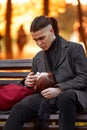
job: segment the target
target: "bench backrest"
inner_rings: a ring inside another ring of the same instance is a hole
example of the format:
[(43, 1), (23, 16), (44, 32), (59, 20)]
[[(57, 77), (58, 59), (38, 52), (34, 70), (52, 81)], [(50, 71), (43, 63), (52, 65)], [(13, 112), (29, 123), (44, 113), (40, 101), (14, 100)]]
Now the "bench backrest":
[(19, 82), (22, 78), (26, 77), (27, 74), (31, 71), (32, 61), (31, 59), (23, 59), (25, 60), (21, 59), (22, 60), (16, 59), (17, 60), (10, 59), (12, 60), (8, 59), (10, 60), (0, 60), (0, 84), (16, 83), (18, 83), (18, 80)]

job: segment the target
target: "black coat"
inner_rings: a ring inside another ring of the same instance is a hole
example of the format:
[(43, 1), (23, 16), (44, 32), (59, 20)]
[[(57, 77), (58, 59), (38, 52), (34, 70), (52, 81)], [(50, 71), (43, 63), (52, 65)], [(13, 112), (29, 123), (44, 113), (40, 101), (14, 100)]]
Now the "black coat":
[[(57, 58), (58, 52), (56, 48), (55, 47), (56, 53), (56, 57), (55, 62), (53, 66), (53, 73), (55, 77), (56, 81), (57, 82), (55, 87), (59, 87), (58, 86), (64, 91), (66, 91), (71, 90), (76, 92), (78, 99), (79, 103), (80, 102), (84, 109), (86, 109), (87, 107), (87, 61), (84, 50), (82, 46), (83, 45), (81, 45), (77, 43), (67, 41), (61, 37), (59, 35), (56, 41), (59, 45), (60, 43), (60, 50), (61, 54), (60, 56), (60, 60), (59, 62)], [(44, 51), (39, 51), (41, 52), (37, 53), (35, 57), (33, 58), (32, 69), (36, 74), (37, 71), (42, 72), (46, 72), (50, 71), (49, 68), (45, 53)]]

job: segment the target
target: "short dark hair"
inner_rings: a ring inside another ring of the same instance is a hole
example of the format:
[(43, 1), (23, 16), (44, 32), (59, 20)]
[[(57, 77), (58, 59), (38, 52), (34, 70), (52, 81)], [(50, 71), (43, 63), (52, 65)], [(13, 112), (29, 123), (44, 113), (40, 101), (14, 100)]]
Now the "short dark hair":
[(57, 20), (55, 18), (51, 17), (43, 16), (44, 15), (40, 16), (39, 16), (34, 19), (31, 24), (30, 28), (30, 32), (34, 32), (39, 30), (45, 27), (50, 24), (51, 24), (54, 31), (54, 34), (57, 35), (58, 35), (59, 31)]
[(54, 30), (54, 34), (57, 36), (59, 32), (58, 22), (57, 21), (54, 17), (50, 17), (51, 22), (53, 30)]
[(50, 24), (51, 24), (51, 20), (46, 16), (39, 16), (35, 18), (31, 24), (30, 28), (30, 32), (34, 32), (39, 30), (45, 27)]

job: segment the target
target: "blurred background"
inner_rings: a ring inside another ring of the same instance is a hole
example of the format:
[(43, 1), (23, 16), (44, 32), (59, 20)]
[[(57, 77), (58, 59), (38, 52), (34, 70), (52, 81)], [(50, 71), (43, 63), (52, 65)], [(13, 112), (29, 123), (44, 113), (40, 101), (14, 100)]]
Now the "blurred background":
[(87, 52), (87, 0), (42, 0), (0, 0), (0, 59), (15, 59), (28, 58), (30, 59), (40, 50), (32, 39), (32, 38), (29, 32), (29, 28), (33, 18), (39, 15), (45, 15), (55, 17), (58, 22), (58, 25), (60, 29), (60, 35), (64, 37), (65, 39), (77, 42), (77, 43), (81, 43), (85, 49), (86, 54)]

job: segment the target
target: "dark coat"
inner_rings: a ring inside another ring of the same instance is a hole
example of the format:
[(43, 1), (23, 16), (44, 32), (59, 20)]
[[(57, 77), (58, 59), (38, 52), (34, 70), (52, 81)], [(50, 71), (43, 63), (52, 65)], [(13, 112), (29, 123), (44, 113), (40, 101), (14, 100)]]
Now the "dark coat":
[[(60, 61), (58, 62), (57, 58), (58, 52), (56, 49), (56, 57), (55, 62), (53, 66), (53, 73), (55, 77), (56, 81), (57, 82), (55, 87), (59, 87), (58, 86), (64, 91), (66, 91), (71, 90), (76, 92), (78, 99), (81, 104), (84, 108), (85, 110), (87, 107), (87, 61), (84, 50), (82, 46), (83, 45), (81, 45), (77, 43), (67, 41), (61, 37), (59, 35), (57, 39), (58, 45), (59, 43), (61, 47), (60, 48), (61, 55), (60, 56)], [(44, 51), (40, 51), (40, 52), (36, 54), (36, 55), (33, 59), (32, 69), (36, 74), (37, 70), (39, 72), (48, 72), (50, 71), (49, 68), (47, 61), (46, 56)]]

